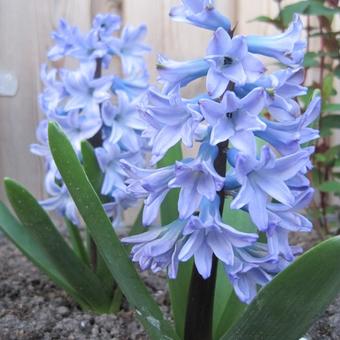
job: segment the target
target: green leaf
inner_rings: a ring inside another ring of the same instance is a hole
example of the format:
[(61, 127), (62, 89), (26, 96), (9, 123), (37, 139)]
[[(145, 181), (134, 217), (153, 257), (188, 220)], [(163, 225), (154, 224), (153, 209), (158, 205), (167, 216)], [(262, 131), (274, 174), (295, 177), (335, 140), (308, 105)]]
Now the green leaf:
[[(226, 331), (232, 327), (242, 315), (246, 307), (246, 305), (239, 300), (239, 299), (233, 290), (232, 290), (230, 295), (226, 303), (225, 309), (219, 322), (217, 326), (216, 332), (214, 338), (215, 339), (220, 339)], [(231, 287), (230, 283), (229, 284)]]
[(314, 95), (314, 90), (316, 90), (312, 87), (309, 87), (307, 91), (306, 95), (300, 96), (299, 99), (301, 101), (305, 108), (307, 108), (307, 107), (311, 101)]
[(334, 16), (335, 14), (340, 12), (340, 9), (338, 8), (330, 8), (323, 5), (320, 1), (316, 0), (311, 0), (310, 3), (308, 10), (308, 14), (312, 15), (323, 16)]
[(213, 339), (217, 339), (218, 329), (220, 323), (229, 299), (232, 293), (232, 287), (226, 275), (222, 261), (218, 261), (215, 289), (214, 300), (213, 323)]
[(310, 15), (323, 16), (331, 17), (340, 12), (340, 9), (336, 8), (332, 8), (324, 6), (319, 0), (309, 0), (305, 1), (302, 1), (286, 6), (282, 9), (281, 13), (283, 20), (284, 25), (288, 25), (291, 21), (294, 13), (306, 14)]
[(324, 105), (324, 111), (329, 112), (340, 112), (340, 104), (332, 103), (327, 103), (325, 104)]
[[(213, 322), (215, 339), (219, 338), (237, 320), (243, 310), (245, 305), (235, 298), (233, 290), (225, 274), (224, 270), (219, 270), (217, 274), (217, 281), (215, 293), (214, 308), (214, 318)], [(243, 211), (230, 209), (231, 197), (225, 199), (223, 213), (223, 222), (231, 226), (240, 231), (252, 233), (258, 230), (251, 220), (248, 213)]]
[[(163, 225), (169, 224), (173, 221), (178, 218), (178, 211), (177, 207), (178, 201), (178, 190), (171, 190), (167, 195), (161, 207), (161, 220)], [(159, 161), (157, 165), (159, 168), (171, 165), (178, 161), (182, 159), (182, 152), (180, 143), (178, 143), (171, 148), (163, 159)]]
[(305, 13), (309, 6), (309, 1), (301, 1), (284, 7), (281, 12), (282, 19), (284, 24), (287, 26), (292, 20), (294, 13)]
[(317, 59), (318, 58), (318, 54), (315, 52), (308, 52), (305, 54), (304, 61), (304, 65), (306, 68), (315, 67), (319, 65), (319, 63)]
[(256, 21), (259, 22), (268, 23), (274, 25), (276, 27), (281, 29), (282, 28), (282, 24), (280, 18), (273, 18), (266, 16), (259, 16), (254, 19), (249, 21), (252, 22)]
[(80, 163), (70, 143), (65, 135), (56, 123), (49, 123), (49, 143), (54, 160), (68, 189), (78, 208), (96, 244), (112, 275), (131, 305), (136, 309), (136, 313), (148, 333), (152, 339), (176, 339), (178, 338), (169, 321), (164, 320), (160, 309), (147, 290), (145, 285), (139, 277), (134, 266), (129, 259), (125, 249), (118, 238), (112, 227), (111, 222), (103, 209), (101, 201), (93, 188)]
[[(81, 141), (81, 150), (84, 170), (92, 185), (96, 192), (100, 197), (103, 203), (107, 202), (107, 198), (100, 194), (103, 180), (103, 175), (98, 163), (95, 153), (94, 149), (91, 144), (87, 141)], [(114, 297), (114, 281), (111, 274), (104, 261), (102, 257), (97, 251), (96, 246), (92, 240), (90, 235), (88, 235), (87, 244), (88, 242), (88, 251), (89, 255), (92, 260), (94, 269), (96, 274), (100, 281), (107, 291), (111, 292), (113, 299)], [(116, 300), (116, 306), (120, 303)], [(87, 230), (88, 234), (91, 231)], [(119, 295), (116, 294), (117, 298)]]
[(304, 335), (315, 317), (319, 315), (336, 296), (340, 289), (340, 274), (339, 267), (340, 245), (340, 237), (336, 237), (323, 242), (300, 257), (285, 270), (278, 275), (265, 287), (261, 289), (254, 301), (250, 304), (236, 324), (220, 339), (225, 340), (260, 340), (264, 339), (287, 340), (295, 340)]
[(213, 332), (213, 339), (219, 339), (232, 325), (240, 316), (245, 307), (235, 295), (233, 288), (228, 279), (224, 270), (223, 265), (220, 261), (218, 264), (216, 284), (214, 302), (214, 309)]
[(81, 150), (83, 161), (83, 165), (86, 173), (93, 187), (97, 193), (100, 193), (102, 185), (103, 179), (103, 175), (98, 164), (93, 147), (92, 146), (88, 141), (82, 141), (81, 144)]
[(328, 115), (326, 116), (325, 116), (320, 119), (320, 123), (321, 129), (327, 129), (325, 130), (334, 129), (339, 129), (340, 127), (340, 115)]
[(335, 193), (339, 193), (340, 191), (340, 182), (336, 181), (328, 181), (321, 184), (318, 189), (322, 192), (327, 192), (331, 193), (331, 192)]
[(37, 243), (30, 232), (30, 230), (19, 223), (2, 202), (0, 202), (0, 228), (4, 233), (26, 257), (43, 272), (58, 286), (63, 289), (79, 303), (83, 308), (88, 310), (91, 309), (87, 302), (83, 300), (79, 293), (72, 287), (57, 269), (52, 261), (50, 261), (49, 257), (46, 253), (46, 250)]
[(84, 243), (80, 234), (79, 227), (75, 225), (69, 220), (65, 217), (65, 223), (67, 227), (72, 246), (73, 249), (77, 256), (87, 265), (89, 265), (89, 259), (85, 248)]
[(324, 79), (323, 81), (322, 96), (322, 97), (325, 103), (332, 95), (333, 91), (334, 77), (332, 74), (328, 74)]
[[(168, 280), (169, 290), (172, 310), (174, 318), (176, 331), (180, 338), (183, 338), (184, 334), (185, 319), (191, 275), (193, 265), (193, 261), (189, 261), (184, 263), (180, 263), (176, 280)], [(178, 218), (178, 190), (171, 190), (166, 197), (161, 207), (161, 219), (162, 225), (168, 224)], [(167, 155), (158, 163), (158, 167), (162, 167), (174, 164), (176, 160), (182, 160), (182, 153), (180, 143), (178, 143), (168, 151)]]
[(227, 224), (240, 231), (250, 233), (257, 233), (257, 228), (251, 220), (249, 215), (247, 212), (240, 210), (230, 209), (230, 204), (232, 200), (230, 197), (225, 200), (223, 214), (223, 222)]
[(106, 312), (109, 306), (108, 301), (108, 296), (97, 278), (91, 271), (73, 252), (62, 237), (45, 211), (35, 199), (27, 190), (11, 179), (5, 179), (5, 187), (8, 198), (17, 216), (24, 226), (29, 229), (35, 243), (44, 249), (49, 261), (53, 263), (55, 267), (69, 283), (95, 311), (102, 312)]
[(325, 157), (325, 162), (326, 164), (331, 166), (335, 166), (336, 160), (340, 159), (340, 145), (335, 145), (327, 150), (327, 151), (323, 153), (324, 159)]

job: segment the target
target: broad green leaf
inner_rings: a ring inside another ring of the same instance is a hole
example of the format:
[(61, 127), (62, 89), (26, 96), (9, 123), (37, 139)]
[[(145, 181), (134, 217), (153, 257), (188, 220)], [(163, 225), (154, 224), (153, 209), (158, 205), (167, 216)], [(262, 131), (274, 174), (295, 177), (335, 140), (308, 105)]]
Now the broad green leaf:
[(109, 306), (108, 295), (105, 291), (97, 278), (91, 271), (73, 252), (62, 237), (45, 211), (29, 192), (17, 183), (10, 179), (5, 179), (5, 187), (8, 198), (17, 216), (22, 223), (30, 232), (35, 243), (45, 250), (45, 253), (49, 260), (69, 283), (93, 309), (99, 312), (106, 312)]
[(317, 188), (322, 192), (329, 192), (340, 193), (340, 182), (338, 181), (328, 181), (323, 183)]
[(176, 339), (178, 338), (169, 321), (164, 320), (163, 316), (158, 306), (149, 293), (130, 260), (124, 246), (121, 243), (113, 229), (110, 221), (102, 207), (101, 201), (93, 188), (70, 143), (67, 138), (58, 125), (54, 123), (49, 123), (49, 143), (54, 160), (68, 189), (78, 208), (96, 244), (112, 275), (131, 305), (136, 309), (136, 313), (140, 320), (152, 339)]
[(78, 292), (74, 289), (72, 287), (62, 275), (50, 260), (46, 252), (46, 250), (37, 243), (30, 232), (30, 230), (19, 223), (2, 202), (0, 202), (0, 228), (4, 233), (26, 257), (43, 272), (58, 286), (63, 289), (79, 303), (84, 309), (90, 309), (90, 306), (82, 298)]
[[(95, 153), (94, 149), (91, 144), (87, 141), (82, 141), (81, 145), (81, 149), (83, 165), (86, 174), (91, 184), (100, 198), (103, 203), (107, 202), (107, 198), (100, 194), (103, 180), (103, 175), (98, 163)], [(111, 292), (114, 298), (114, 281), (110, 272), (106, 265), (106, 264), (99, 252), (97, 251), (95, 243), (91, 239), (91, 235), (88, 235), (88, 250), (90, 257), (94, 263), (92, 263), (96, 274), (100, 281), (107, 291)], [(116, 302), (116, 306), (120, 303)], [(116, 295), (117, 297), (120, 295)]]
[[(183, 338), (186, 312), (189, 288), (193, 264), (192, 260), (184, 263), (180, 263), (176, 280), (168, 280), (169, 290), (172, 310), (175, 322), (176, 331), (182, 339)], [(162, 225), (166, 225), (178, 218), (178, 190), (171, 190), (166, 197), (161, 206), (161, 219)], [(164, 167), (175, 163), (175, 161), (182, 159), (182, 153), (180, 143), (178, 143), (168, 151), (167, 155), (158, 163), (158, 167)]]
[(304, 335), (315, 317), (319, 315), (336, 296), (340, 290), (340, 274), (339, 267), (340, 245), (340, 237), (335, 237), (320, 244), (301, 256), (285, 270), (278, 275), (265, 287), (261, 289), (253, 302), (249, 305), (240, 319), (221, 339), (226, 340), (260, 340), (264, 339), (287, 340), (295, 340)]

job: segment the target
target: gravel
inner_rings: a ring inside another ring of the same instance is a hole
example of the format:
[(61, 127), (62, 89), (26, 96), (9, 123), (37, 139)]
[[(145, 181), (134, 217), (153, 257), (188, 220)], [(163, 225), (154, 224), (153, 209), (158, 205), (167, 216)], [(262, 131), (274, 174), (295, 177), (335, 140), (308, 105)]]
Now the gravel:
[[(0, 235), (0, 340), (74, 339), (78, 340), (135, 339), (148, 339), (141, 325), (136, 321), (133, 313), (125, 302), (122, 311), (117, 315), (96, 315), (82, 312), (63, 291), (58, 288), (42, 274), (11, 244)], [(305, 338), (311, 340), (340, 339), (340, 296), (315, 323)], [(148, 287), (166, 315), (170, 318), (169, 299), (166, 288), (166, 281), (163, 274), (153, 275), (149, 273), (143, 273), (142, 276)], [(315, 238), (309, 242), (315, 243)]]
[[(141, 325), (136, 321), (132, 312), (125, 303), (121, 312), (117, 315), (96, 315), (82, 312), (63, 291), (58, 288), (44, 275), (37, 269), (11, 244), (0, 235), (0, 339), (4, 340), (73, 339), (80, 340), (133, 339), (148, 339)], [(146, 283), (155, 298), (162, 306), (163, 312), (169, 315), (169, 302), (167, 293), (165, 289), (165, 278), (161, 276), (147, 276), (143, 275)]]

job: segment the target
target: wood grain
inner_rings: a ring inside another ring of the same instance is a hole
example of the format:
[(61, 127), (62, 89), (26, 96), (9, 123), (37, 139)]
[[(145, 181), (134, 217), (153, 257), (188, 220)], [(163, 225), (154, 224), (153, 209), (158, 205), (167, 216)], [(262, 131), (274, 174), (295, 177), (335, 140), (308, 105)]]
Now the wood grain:
[[(9, 176), (20, 181), (39, 197), (43, 195), (42, 184), (43, 172), (41, 160), (29, 153), (29, 145), (35, 141), (35, 128), (41, 116), (37, 102), (37, 96), (41, 89), (39, 77), (39, 66), (46, 61), (46, 53), (51, 44), (50, 33), (57, 25), (60, 18), (65, 18), (71, 23), (80, 27), (83, 32), (89, 28), (93, 15), (99, 12), (122, 11), (124, 21), (132, 25), (147, 24), (148, 30), (147, 42), (153, 49), (147, 59), (152, 83), (157, 79), (156, 67), (157, 55), (161, 53), (173, 59), (182, 60), (201, 57), (205, 54), (206, 47), (211, 36), (211, 32), (188, 25), (172, 21), (168, 16), (169, 9), (181, 0), (33, 0), (29, 1), (15, 0), (0, 0), (0, 43), (3, 47), (0, 56), (0, 70), (13, 72), (17, 76), (19, 83), (19, 89), (16, 97), (0, 97), (0, 177)], [(278, 9), (275, 1), (267, 0), (216, 0), (218, 8), (226, 14), (237, 27), (237, 33), (248, 34), (271, 34), (277, 31), (266, 24), (248, 21), (260, 15), (275, 15)], [(204, 82), (197, 82), (183, 93), (188, 96), (204, 90)], [(4, 197), (2, 184), (0, 186), (0, 200)], [(284, 4), (291, 3), (295, 0), (285, 0)]]

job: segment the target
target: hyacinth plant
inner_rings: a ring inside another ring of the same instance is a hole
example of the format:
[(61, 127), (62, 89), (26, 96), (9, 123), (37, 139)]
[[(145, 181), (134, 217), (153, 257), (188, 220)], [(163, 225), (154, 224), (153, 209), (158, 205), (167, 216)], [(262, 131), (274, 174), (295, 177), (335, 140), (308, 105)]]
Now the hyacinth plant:
[[(281, 34), (269, 37), (236, 35), (230, 21), (216, 9), (212, 0), (185, 0), (171, 10), (169, 15), (175, 20), (213, 31), (205, 56), (199, 59), (181, 62), (160, 57), (158, 68), (162, 89), (149, 88), (139, 104), (139, 126), (143, 126), (140, 136), (151, 150), (150, 165), (142, 166), (132, 159), (123, 157), (116, 167), (108, 165), (117, 184), (117, 176), (122, 170), (124, 191), (133, 200), (144, 199), (142, 222), (147, 229), (139, 234), (123, 238), (123, 243), (132, 246), (131, 261), (124, 246), (117, 236), (102, 200), (103, 191), (98, 193), (89, 168), (61, 121), (48, 124), (48, 143), (58, 176), (75, 204), (106, 267), (126, 297), (151, 339), (243, 339), (296, 339), (304, 334), (314, 317), (324, 309), (340, 289), (340, 274), (337, 260), (340, 253), (340, 238), (334, 238), (326, 241), (303, 255), (298, 247), (289, 245), (289, 233), (293, 231), (309, 232), (313, 226), (300, 211), (307, 207), (314, 193), (307, 175), (311, 168), (310, 157), (314, 150), (313, 141), (318, 138), (318, 131), (310, 126), (320, 113), (321, 99), (317, 92), (302, 113), (295, 98), (304, 94), (302, 62), (304, 58), (305, 44), (301, 37), (302, 24), (298, 16), (294, 16), (293, 21), (287, 30)], [(169, 277), (169, 285), (174, 324), (165, 318), (138, 275), (132, 261), (138, 262), (142, 270), (166, 271)], [(46, 217), (29, 194), (12, 180), (6, 180), (6, 188), (15, 211), (24, 226), (35, 230), (37, 223), (46, 224)], [(193, 98), (182, 98), (182, 88), (200, 78), (204, 78), (207, 90)], [(18, 230), (25, 228), (1, 205), (0, 224)], [(286, 66), (283, 70), (268, 72), (259, 56), (268, 57)], [(193, 158), (182, 158), (181, 143), (190, 148), (197, 145), (197, 155)], [(130, 141), (130, 135), (125, 131), (120, 135)], [(113, 138), (109, 145), (113, 148), (119, 140)], [(161, 211), (161, 227), (156, 220)], [(52, 237), (48, 229), (45, 237)], [(81, 286), (76, 293), (84, 293)]]
[[(44, 88), (38, 99), (45, 118), (38, 124), (37, 137), (39, 143), (31, 146), (31, 152), (43, 158), (45, 171), (44, 187), (49, 197), (39, 202), (44, 210), (54, 212), (65, 220), (73, 252), (69, 248), (52, 223), (31, 196), (32, 211), (24, 206), (25, 211), (18, 212), (17, 200), (12, 188), (15, 184), (7, 181), (8, 196), (23, 224), (29, 224), (27, 213), (34, 211), (41, 217), (41, 222), (32, 216), (35, 230), (23, 230), (28, 243), (31, 236), (34, 240), (30, 246), (41, 250), (26, 249), (27, 245), (21, 245), (17, 234), (3, 226), (5, 233), (46, 273), (58, 284), (71, 294), (82, 307), (99, 312), (119, 311), (122, 296), (97, 249), (88, 230), (85, 241), (80, 231), (82, 223), (76, 206), (59, 172), (51, 154), (48, 141), (48, 121), (55, 121), (62, 127), (71, 142), (91, 181), (103, 203), (103, 207), (110, 218), (115, 229), (123, 226), (123, 211), (136, 204), (136, 199), (125, 190), (126, 177), (119, 163), (123, 158), (139, 166), (144, 166), (145, 153), (147, 149), (146, 139), (140, 135), (145, 126), (138, 116), (137, 103), (148, 86), (148, 77), (143, 56), (149, 49), (142, 41), (146, 32), (146, 26), (135, 27), (125, 26), (118, 35), (122, 21), (119, 16), (111, 14), (99, 15), (94, 18), (91, 30), (86, 34), (82, 34), (77, 27), (72, 27), (64, 20), (60, 21), (58, 29), (52, 35), (55, 44), (48, 53), (49, 60), (53, 62), (64, 60), (68, 56), (79, 63), (75, 68), (48, 69), (47, 65), (41, 66), (41, 78)], [(42, 257), (48, 257), (46, 263), (42, 261)], [(49, 229), (44, 231), (45, 224)]]

